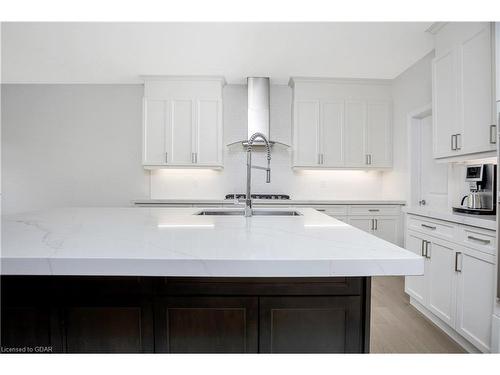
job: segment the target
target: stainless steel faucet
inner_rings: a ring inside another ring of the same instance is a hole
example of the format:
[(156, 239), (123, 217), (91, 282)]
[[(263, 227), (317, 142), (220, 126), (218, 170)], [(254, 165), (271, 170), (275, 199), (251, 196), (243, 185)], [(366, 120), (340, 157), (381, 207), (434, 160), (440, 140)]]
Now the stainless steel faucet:
[[(245, 217), (251, 217), (252, 215), (251, 183), (251, 170), (252, 168), (266, 171), (266, 183), (270, 183), (271, 174), (270, 163), (271, 158), (270, 145), (266, 137), (262, 133), (256, 132), (249, 139), (247, 145), (247, 177), (246, 186), (245, 209)], [(267, 153), (267, 168), (258, 166), (252, 166), (252, 147), (254, 142), (257, 138), (261, 138), (264, 141)]]

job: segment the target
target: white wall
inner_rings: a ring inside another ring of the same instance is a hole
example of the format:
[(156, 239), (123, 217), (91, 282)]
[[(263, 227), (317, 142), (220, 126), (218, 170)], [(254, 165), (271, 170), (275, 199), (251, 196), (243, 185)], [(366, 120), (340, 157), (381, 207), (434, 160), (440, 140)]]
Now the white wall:
[(394, 159), (392, 171), (385, 173), (383, 183), (383, 195), (394, 199), (409, 200), (410, 195), (409, 191), (408, 158), (408, 144), (407, 121), (407, 115), (411, 112), (427, 104), (431, 103), (432, 99), (432, 85), (431, 62), (435, 52), (431, 52), (424, 57), (396, 78), (393, 82), (394, 148)]
[(325, 22), (303, 23), (299, 22), (233, 23), (132, 23), (10, 22), (3, 24), (2, 41), (4, 51), (3, 71), (5, 83), (140, 83), (140, 74), (198, 75), (224, 75), (229, 83), (243, 83), (246, 76), (270, 76), (274, 82), (286, 83), (292, 75), (367, 78), (393, 78), (433, 48), (432, 35), (425, 32), (432, 22)]
[[(291, 151), (276, 145), (272, 153), (272, 182), (266, 185), (264, 172), (253, 170), (252, 191), (256, 193), (288, 193), (295, 199), (382, 199), (382, 172), (372, 171), (306, 171), (294, 172), (291, 168)], [(245, 192), (246, 172), (246, 159), (241, 147), (236, 146), (224, 152), (224, 171), (198, 170), (157, 170), (152, 172), (151, 181), (151, 198), (156, 199), (190, 198), (221, 199), (226, 193)], [(242, 85), (227, 85), (224, 89), (224, 143), (228, 144), (234, 141), (246, 139), (247, 109), (247, 88)], [(291, 145), (291, 114), (292, 90), (287, 86), (271, 85), (271, 139)], [(265, 165), (264, 153), (254, 153), (255, 164)]]
[(149, 176), (141, 167), (141, 147), (142, 85), (2, 85), (2, 212), (6, 214), (50, 207), (83, 205), (88, 206), (108, 205), (113, 206), (128, 205), (131, 199), (148, 197), (149, 191)]

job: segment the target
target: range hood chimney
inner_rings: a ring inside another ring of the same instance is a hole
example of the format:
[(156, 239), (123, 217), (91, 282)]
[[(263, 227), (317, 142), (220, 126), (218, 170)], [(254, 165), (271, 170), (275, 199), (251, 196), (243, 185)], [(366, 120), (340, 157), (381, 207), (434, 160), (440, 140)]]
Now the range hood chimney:
[[(272, 143), (270, 140), (270, 81), (269, 77), (248, 77), (247, 81), (248, 103), (247, 108), (248, 114), (247, 139), (249, 139), (253, 134), (257, 132), (261, 133)], [(265, 143), (261, 140), (257, 140), (253, 145), (262, 145)]]
[[(243, 145), (244, 147), (248, 146), (247, 141), (253, 134), (258, 132), (263, 134), (268, 140), (270, 145), (279, 144), (286, 147), (291, 147), (288, 145), (283, 143), (270, 140), (270, 77), (247, 77), (247, 91), (248, 95), (247, 104), (247, 113), (248, 118), (246, 139), (245, 140), (233, 142), (228, 144), (229, 147), (238, 144)], [(252, 147), (258, 149), (265, 145), (264, 141), (258, 139), (253, 143)]]

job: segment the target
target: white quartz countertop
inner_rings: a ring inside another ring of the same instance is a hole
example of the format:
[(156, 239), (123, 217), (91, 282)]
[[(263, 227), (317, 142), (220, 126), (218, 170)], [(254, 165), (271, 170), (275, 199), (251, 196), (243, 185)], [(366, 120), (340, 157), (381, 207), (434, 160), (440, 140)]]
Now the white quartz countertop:
[(491, 230), (496, 230), (496, 219), (495, 215), (481, 215), (483, 216), (475, 215), (477, 216), (466, 214), (461, 213), (457, 213), (450, 211), (441, 211), (424, 208), (416, 207), (418, 208), (403, 207), (403, 212), (416, 215), (443, 220), (456, 223), (468, 225)]
[[(294, 199), (284, 200), (262, 199), (253, 199), (254, 204), (260, 204), (283, 205), (287, 206), (294, 205), (375, 205), (405, 205), (406, 201), (396, 200), (314, 200)], [(205, 205), (203, 204), (212, 205), (233, 205), (235, 200), (227, 199), (148, 199), (144, 199), (142, 200), (138, 200), (132, 201), (132, 204), (137, 205), (171, 205), (182, 204)]]
[(3, 216), (2, 235), (1, 273), (5, 275), (124, 275), (147, 276), (254, 277), (317, 277), (340, 276), (414, 275), (423, 274), (424, 260), (417, 255), (310, 208), (298, 208), (299, 216), (255, 216), (248, 218), (237, 216), (202, 216), (196, 215), (202, 208), (63, 208), (15, 215)]

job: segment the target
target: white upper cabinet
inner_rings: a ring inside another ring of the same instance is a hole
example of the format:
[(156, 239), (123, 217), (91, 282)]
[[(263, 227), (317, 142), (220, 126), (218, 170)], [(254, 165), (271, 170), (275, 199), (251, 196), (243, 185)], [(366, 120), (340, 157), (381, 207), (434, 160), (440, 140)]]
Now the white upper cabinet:
[(450, 157), (494, 151), (496, 147), (496, 122), (494, 110), (493, 65), (493, 27), (491, 23), (448, 23), (438, 31), (435, 38), (436, 46), (436, 56), (433, 61), (433, 110), (434, 158)]
[(392, 167), (392, 98), (388, 82), (383, 80), (354, 80), (291, 78), (290, 83), (294, 90), (293, 111), (293, 168), (354, 168), (363, 169)]
[(223, 164), (222, 157), (223, 153), (222, 122), (222, 88), (225, 82), (223, 78), (215, 77), (178, 77), (146, 76), (143, 112), (143, 165), (147, 168), (166, 168), (171, 167), (220, 168)]

